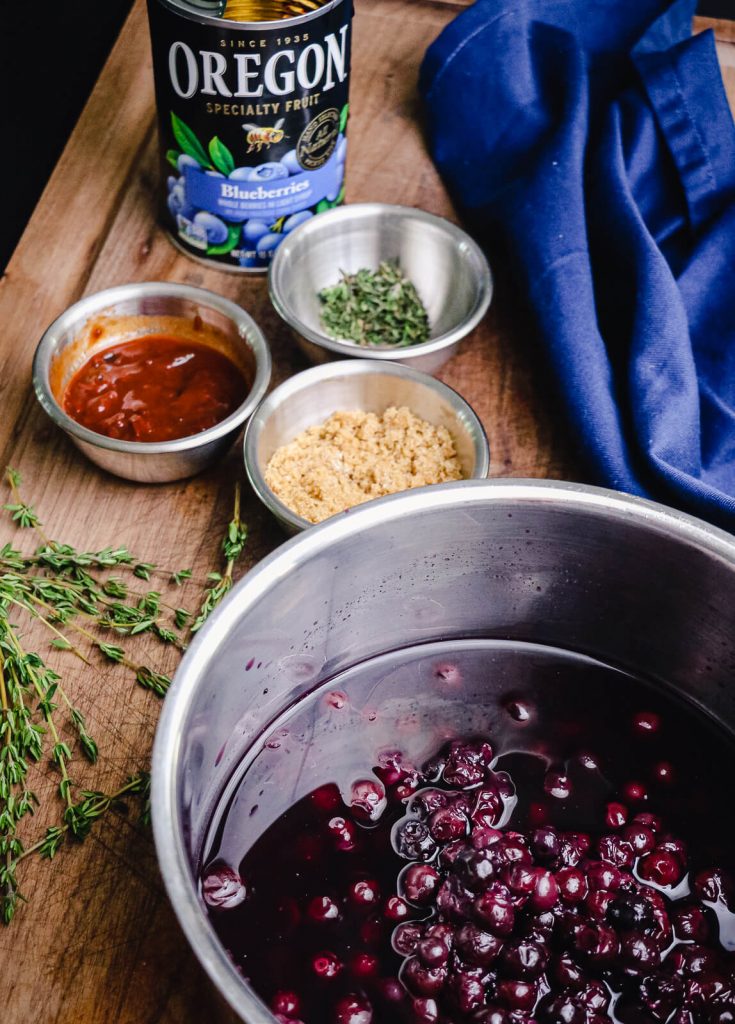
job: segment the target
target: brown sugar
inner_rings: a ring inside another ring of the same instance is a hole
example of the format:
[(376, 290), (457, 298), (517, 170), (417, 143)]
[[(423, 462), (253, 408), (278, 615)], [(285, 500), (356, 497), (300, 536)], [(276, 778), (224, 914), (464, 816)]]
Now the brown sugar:
[(361, 411), (336, 411), (322, 424), (310, 427), (274, 453), (265, 470), (265, 481), (285, 505), (310, 522), (317, 523), (339, 512), (372, 499), (412, 488), (461, 479), (463, 474), (452, 437), (446, 428), (427, 423), (405, 407), (389, 407), (382, 415)]

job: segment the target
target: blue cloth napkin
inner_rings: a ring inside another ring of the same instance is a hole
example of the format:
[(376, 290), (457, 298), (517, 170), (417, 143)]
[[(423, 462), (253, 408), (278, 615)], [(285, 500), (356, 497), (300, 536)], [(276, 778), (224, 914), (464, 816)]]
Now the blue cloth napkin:
[(735, 531), (735, 133), (711, 33), (690, 37), (695, 0), (479, 0), (449, 25), (427, 52), (420, 75), (432, 155), (472, 231), (486, 240), (502, 238), (521, 294), (526, 295), (576, 435), (599, 483), (671, 503)]

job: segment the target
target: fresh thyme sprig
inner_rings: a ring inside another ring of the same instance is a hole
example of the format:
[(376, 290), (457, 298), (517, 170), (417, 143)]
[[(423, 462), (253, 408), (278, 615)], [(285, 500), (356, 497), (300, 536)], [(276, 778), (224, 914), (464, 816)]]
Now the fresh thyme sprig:
[[(232, 585), (234, 566), (247, 541), (247, 529), (240, 519), (240, 488), (236, 489), (234, 515), (223, 542), (224, 572), (210, 574), (196, 619), (185, 607), (165, 601), (161, 590), (143, 590), (131, 585), (130, 580), (150, 581), (153, 575), (165, 577), (167, 586), (178, 587), (194, 581), (191, 569), (169, 571), (137, 558), (125, 547), (111, 547), (95, 552), (81, 551), (47, 538), (38, 514), (20, 493), (21, 481), (17, 471), (9, 469), (5, 473), (12, 500), (3, 506), (18, 529), (35, 531), (42, 544), (29, 556), (7, 543), (0, 548), (0, 920), (9, 925), (23, 896), (18, 880), (18, 867), (32, 854), (51, 859), (67, 840), (83, 840), (100, 817), (129, 797), (140, 798), (147, 817), (150, 777), (140, 770), (112, 795), (80, 788), (75, 781), (77, 753), (93, 766), (99, 759), (99, 746), (89, 731), (83, 711), (72, 703), (60, 675), (48, 666), (38, 653), (25, 649), (15, 617), (22, 616), (41, 624), (49, 633), (51, 647), (72, 654), (91, 671), (97, 671), (96, 658), (119, 665), (129, 671), (140, 686), (163, 699), (170, 685), (170, 678), (156, 668), (141, 662), (120, 643), (137, 643), (136, 637), (147, 636), (180, 652), (185, 650), (187, 637), (197, 631)], [(39, 803), (30, 783), (32, 766), (49, 756), (58, 774), (58, 795), (61, 805), (61, 820), (28, 844), (21, 835)]]
[(201, 628), (206, 620), (232, 587), (234, 565), (242, 553), (248, 538), (248, 528), (241, 520), (241, 490), (239, 483), (236, 485), (233, 517), (228, 526), (222, 544), (222, 549), (225, 559), (224, 573), (213, 572), (208, 575), (209, 586), (206, 590), (200, 611), (191, 627), (191, 632), (195, 633)]
[(17, 869), (24, 860), (34, 854), (52, 861), (65, 840), (72, 839), (83, 841), (89, 834), (95, 822), (111, 808), (122, 806), (124, 799), (137, 795), (141, 801), (140, 822), (146, 826), (150, 820), (150, 774), (144, 771), (132, 776), (113, 794), (108, 795), (98, 791), (82, 791), (77, 803), (69, 803), (65, 811), (62, 824), (49, 827), (41, 839), (28, 848), (24, 848), (20, 840), (14, 837), (10, 839), (0, 838), (0, 854), (5, 847), (5, 859), (0, 861), (0, 888), (3, 894), (0, 904), (0, 916), (4, 924), (10, 924), (12, 920), (19, 901), (28, 902), (18, 887)]

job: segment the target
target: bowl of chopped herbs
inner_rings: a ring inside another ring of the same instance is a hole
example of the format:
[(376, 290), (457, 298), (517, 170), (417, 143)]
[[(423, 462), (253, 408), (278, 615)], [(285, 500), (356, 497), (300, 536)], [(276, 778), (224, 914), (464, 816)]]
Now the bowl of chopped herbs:
[(397, 362), (433, 374), (455, 353), (461, 341), (477, 326), (490, 305), (493, 288), (492, 274), (482, 250), (462, 229), (445, 219), (419, 209), (378, 203), (346, 205), (310, 219), (289, 233), (277, 251), (269, 271), (270, 296), (276, 310), (293, 331), (299, 345), (314, 362), (349, 357)]

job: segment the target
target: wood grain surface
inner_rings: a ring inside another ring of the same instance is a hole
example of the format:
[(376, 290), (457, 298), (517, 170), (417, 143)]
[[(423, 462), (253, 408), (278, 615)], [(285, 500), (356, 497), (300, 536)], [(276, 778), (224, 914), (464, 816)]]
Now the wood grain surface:
[[(194, 480), (166, 486), (134, 486), (107, 475), (91, 466), (44, 417), (31, 394), (30, 375), (33, 351), (47, 323), (82, 295), (124, 281), (170, 279), (208, 287), (239, 301), (261, 325), (274, 349), (274, 384), (306, 365), (268, 302), (265, 279), (209, 271), (179, 254), (155, 224), (156, 148), (150, 55), (144, 4), (138, 1), (0, 285), (0, 465), (12, 464), (23, 473), (26, 495), (38, 508), (49, 535), (88, 549), (123, 543), (144, 559), (175, 568), (191, 565), (200, 576), (217, 566), (220, 537), (230, 514), (233, 485), (243, 475), (237, 447), (220, 467)], [(234, 1019), (219, 1003), (176, 926), (159, 877), (150, 833), (114, 813), (103, 821), (84, 845), (64, 849), (55, 863), (33, 862), (23, 872), (22, 883), (32, 902), (0, 936), (0, 1019), (7, 1024), (220, 1024)], [(352, 77), (348, 201), (379, 200), (418, 206), (454, 219), (454, 212), (423, 146), (414, 85), (423, 50), (464, 3), (439, 0), (357, 0)], [(571, 442), (550, 392), (523, 309), (513, 304), (500, 267), (497, 295), (490, 314), (440, 376), (470, 400), (488, 429), (492, 453), (491, 475), (581, 478)], [(83, 708), (103, 751), (99, 766), (78, 779), (108, 792), (147, 763), (159, 708), (155, 699), (138, 690), (123, 672), (82, 669), (59, 653), (50, 663), (62, 664), (74, 700)], [(243, 571), (284, 539), (251, 494), (245, 494), (245, 516), (252, 532)], [(51, 799), (57, 781), (48, 767), (33, 780), (39, 793)], [(30, 547), (33, 538), (17, 538), (4, 521), (0, 538)], [(29, 629), (27, 643), (46, 641)], [(735, 97), (732, 69), (727, 84)]]

